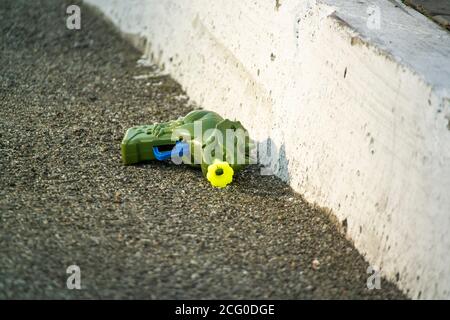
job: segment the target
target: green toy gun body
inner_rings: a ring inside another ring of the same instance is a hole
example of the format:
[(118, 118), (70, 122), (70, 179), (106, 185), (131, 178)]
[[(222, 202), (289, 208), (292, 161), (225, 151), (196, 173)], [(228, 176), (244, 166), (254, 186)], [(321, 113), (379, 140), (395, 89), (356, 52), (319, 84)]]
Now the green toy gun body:
[[(171, 159), (176, 163), (183, 163), (195, 166), (200, 166), (204, 175), (213, 185), (220, 186), (229, 183), (234, 172), (239, 170), (251, 163), (250, 152), (252, 145), (247, 131), (240, 122), (224, 119), (215, 112), (200, 110), (195, 110), (180, 118), (169, 122), (138, 126), (128, 129), (121, 144), (122, 160), (126, 165), (155, 160), (161, 161)], [(220, 181), (216, 185), (212, 180)]]

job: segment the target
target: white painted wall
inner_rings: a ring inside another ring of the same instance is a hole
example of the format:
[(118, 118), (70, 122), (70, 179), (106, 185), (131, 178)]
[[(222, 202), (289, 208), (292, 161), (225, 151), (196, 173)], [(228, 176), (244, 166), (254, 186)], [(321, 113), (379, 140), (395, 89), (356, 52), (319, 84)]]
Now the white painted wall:
[[(207, 0), (86, 0), (99, 7), (123, 32), (148, 39), (146, 53), (173, 75), (183, 86), (191, 98), (204, 108), (217, 111), (226, 117), (239, 119), (259, 142), (270, 139), (278, 150), (279, 158), (277, 174), (310, 201), (331, 209), (341, 222), (346, 219), (348, 226), (347, 234), (371, 263), (380, 267), (383, 274), (395, 281), (398, 276), (398, 285), (413, 298), (450, 298), (450, 34), (409, 8), (407, 13), (395, 7), (387, 0), (358, 1), (336, 0), (280, 0), (281, 6), (277, 9), (274, 1)], [(373, 29), (368, 14), (371, 5), (377, 5), (381, 19), (380, 29)]]

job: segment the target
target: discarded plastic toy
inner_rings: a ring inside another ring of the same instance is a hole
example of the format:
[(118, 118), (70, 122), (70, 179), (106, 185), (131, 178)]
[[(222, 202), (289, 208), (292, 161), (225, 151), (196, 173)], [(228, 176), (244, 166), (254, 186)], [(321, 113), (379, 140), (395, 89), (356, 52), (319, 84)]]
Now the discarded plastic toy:
[(213, 186), (222, 188), (232, 182), (234, 173), (251, 163), (250, 152), (253, 146), (247, 131), (239, 121), (231, 121), (223, 118), (215, 112), (200, 110), (195, 110), (176, 120), (150, 125), (145, 125), (129, 128), (126, 133), (121, 145), (122, 161), (127, 165), (153, 160), (163, 161), (170, 159), (177, 164), (183, 163), (201, 168), (204, 175)]

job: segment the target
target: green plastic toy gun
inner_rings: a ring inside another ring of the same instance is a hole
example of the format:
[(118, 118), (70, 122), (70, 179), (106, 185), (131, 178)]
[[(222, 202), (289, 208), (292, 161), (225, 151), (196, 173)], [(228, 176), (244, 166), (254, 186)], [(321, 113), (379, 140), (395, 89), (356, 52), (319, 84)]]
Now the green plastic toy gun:
[(127, 165), (153, 160), (164, 161), (170, 159), (177, 164), (183, 163), (201, 168), (204, 175), (213, 186), (221, 188), (231, 183), (234, 173), (240, 170), (252, 162), (251, 153), (253, 146), (247, 131), (239, 121), (231, 121), (223, 118), (215, 112), (200, 110), (194, 110), (185, 116), (173, 121), (133, 127), (128, 129), (121, 144), (122, 160)]

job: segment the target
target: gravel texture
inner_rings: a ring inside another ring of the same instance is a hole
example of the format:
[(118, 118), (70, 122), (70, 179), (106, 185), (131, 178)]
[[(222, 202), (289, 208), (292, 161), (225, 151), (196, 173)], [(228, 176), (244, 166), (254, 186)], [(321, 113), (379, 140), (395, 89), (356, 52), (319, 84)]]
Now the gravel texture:
[(408, 5), (425, 15), (432, 19), (443, 27), (450, 31), (450, 0), (403, 0), (404, 4)]
[[(251, 167), (237, 176), (233, 184), (222, 190), (212, 188), (199, 171), (188, 167), (158, 162), (134, 166), (122, 166), (120, 156), (120, 141), (129, 126), (168, 120), (185, 114), (193, 108), (180, 86), (168, 76), (135, 77), (151, 73), (154, 68), (137, 65), (139, 54), (98, 16), (82, 5), (82, 31), (66, 30), (66, 3), (62, 1), (1, 0), (0, 5), (0, 151), (0, 298), (170, 298), (285, 298), (290, 299), (405, 298), (391, 282), (381, 279), (381, 290), (368, 290), (366, 286), (368, 264), (325, 213), (312, 207), (277, 178), (259, 175), (258, 167)], [(81, 268), (81, 290), (66, 289), (66, 268), (73, 263)]]

